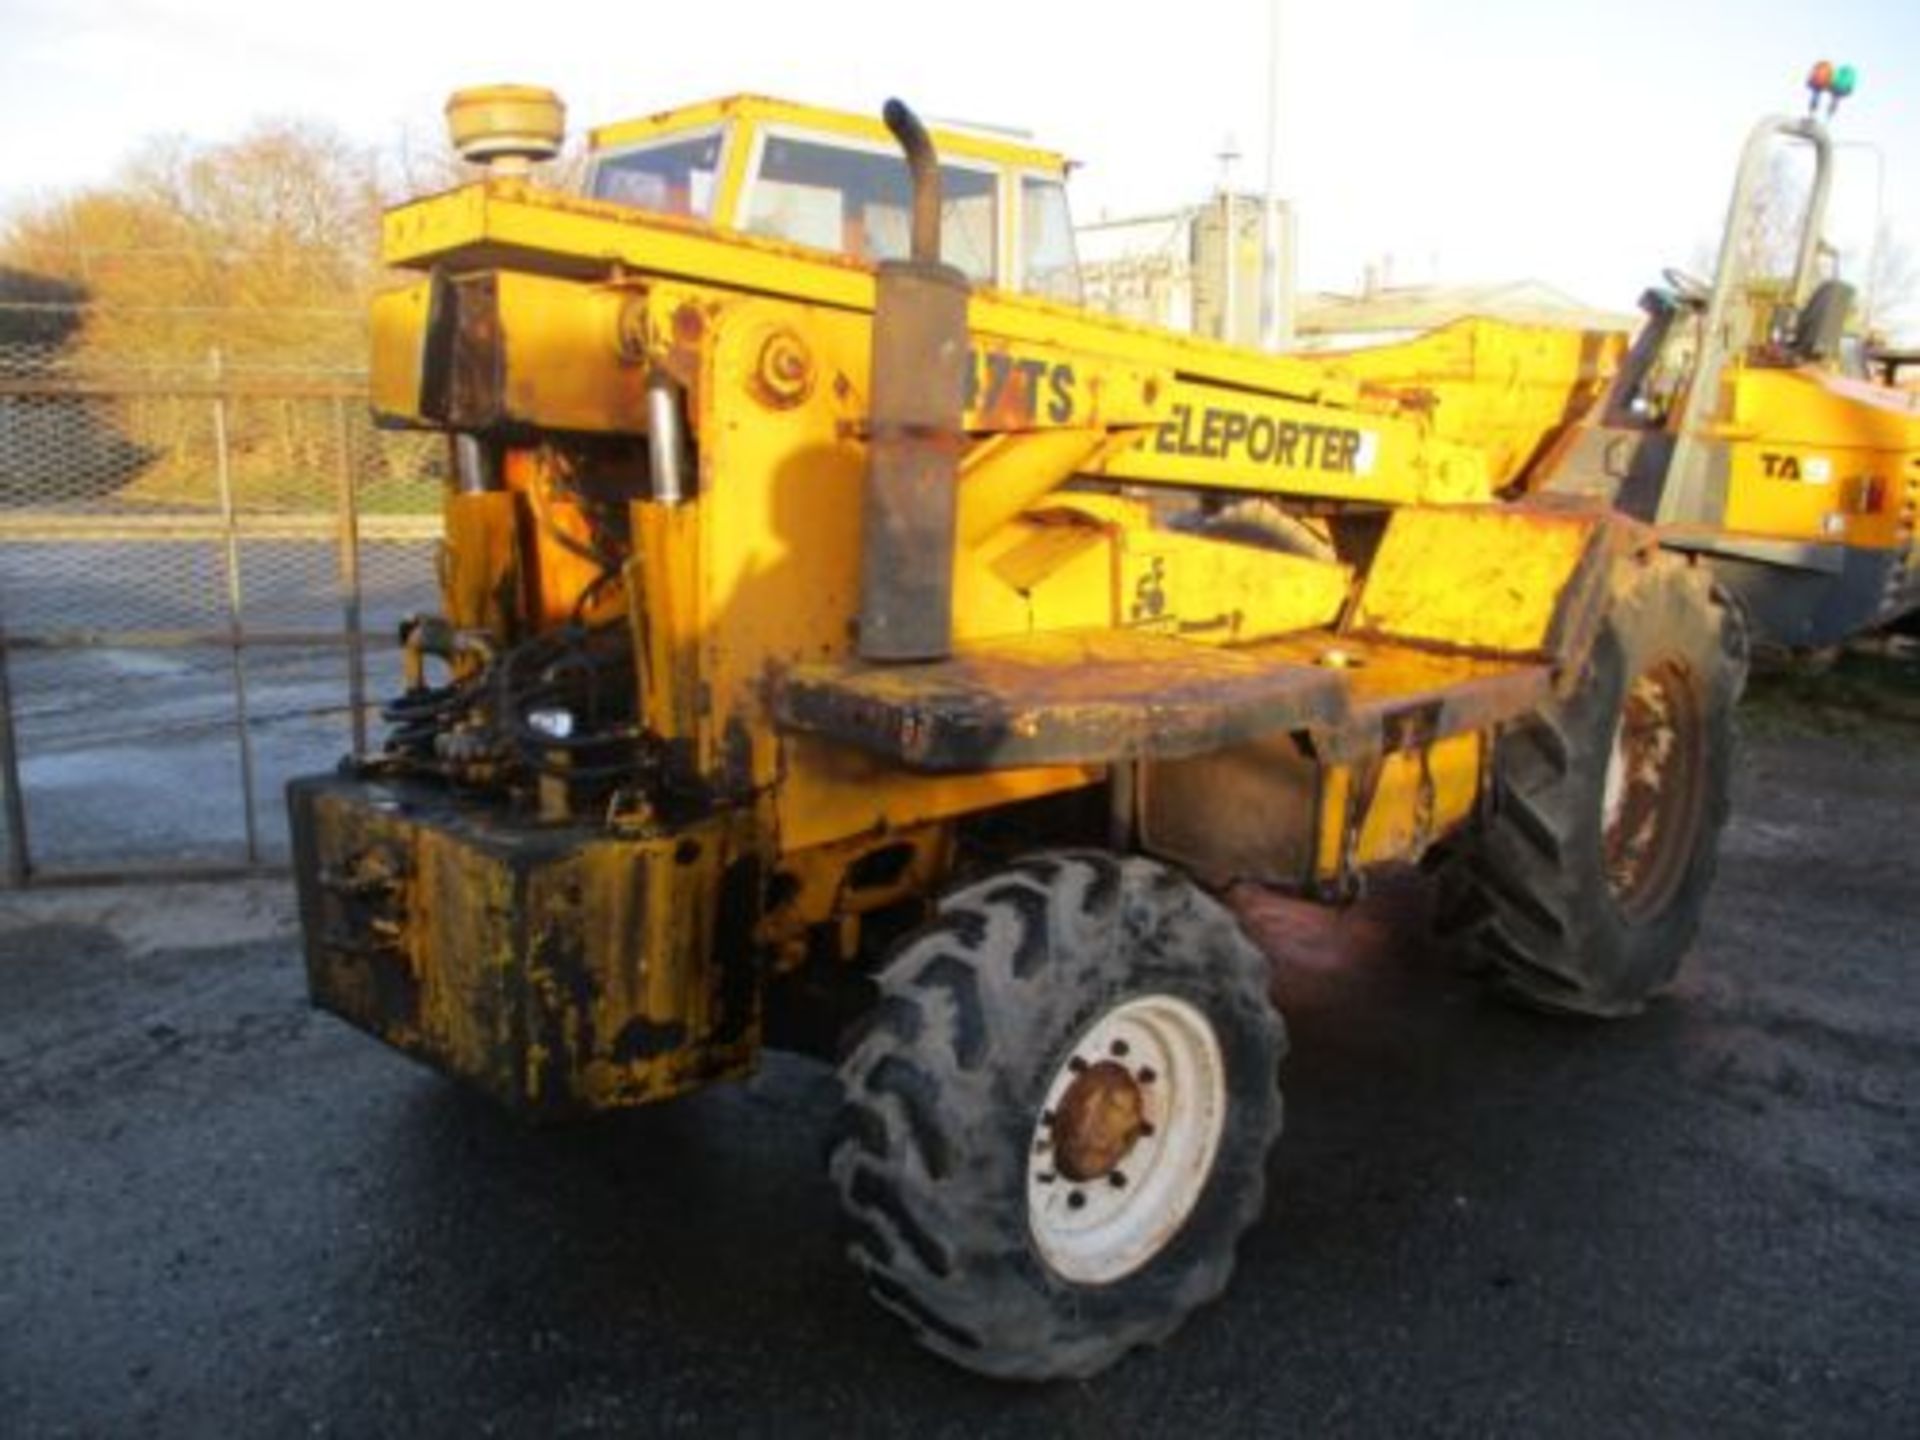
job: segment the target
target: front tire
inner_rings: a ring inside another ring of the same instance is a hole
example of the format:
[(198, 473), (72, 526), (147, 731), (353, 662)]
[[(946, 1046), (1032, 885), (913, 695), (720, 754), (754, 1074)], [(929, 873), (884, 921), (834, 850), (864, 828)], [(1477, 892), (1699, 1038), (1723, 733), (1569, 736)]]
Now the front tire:
[(900, 946), (880, 977), (882, 997), (840, 1071), (845, 1100), (828, 1166), (853, 1234), (850, 1252), (876, 1300), (902, 1318), (924, 1346), (966, 1368), (996, 1377), (1038, 1380), (1094, 1375), (1137, 1346), (1157, 1343), (1227, 1285), (1237, 1240), (1262, 1211), (1266, 1159), (1281, 1127), (1276, 1074), (1285, 1032), (1268, 998), (1268, 964), (1225, 909), (1176, 872), (1146, 859), (1066, 852), (1036, 857), (944, 898), (934, 922)]
[(1673, 978), (1695, 935), (1716, 868), (1719, 836), (1728, 814), (1734, 706), (1746, 672), (1742, 630), (1702, 572), (1669, 554), (1651, 553), (1621, 563), (1613, 575), (1608, 614), (1578, 687), (1501, 737), (1494, 752), (1491, 815), (1456, 847), (1444, 878), (1441, 920), (1473, 969), (1491, 978), (1506, 995), (1536, 1009), (1600, 1018), (1630, 1015)]

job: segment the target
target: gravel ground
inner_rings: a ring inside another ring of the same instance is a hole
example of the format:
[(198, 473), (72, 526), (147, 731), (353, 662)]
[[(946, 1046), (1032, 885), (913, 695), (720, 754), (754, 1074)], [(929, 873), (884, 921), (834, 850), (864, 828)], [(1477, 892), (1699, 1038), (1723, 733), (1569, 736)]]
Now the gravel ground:
[(1169, 1345), (1087, 1385), (999, 1388), (924, 1358), (866, 1301), (840, 1258), (817, 1151), (833, 1088), (823, 1068), (776, 1058), (754, 1082), (567, 1131), (529, 1132), (307, 1006), (278, 887), (42, 893), (0, 904), (0, 1427), (11, 1434), (703, 1433), (1581, 1435), (1920, 1434), (1920, 727), (1898, 707), (1864, 715), (1845, 687), (1774, 686), (1750, 709), (1733, 823), (1705, 933), (1675, 991), (1637, 1021), (1587, 1028), (1507, 1012), (1415, 946), (1296, 968), (1282, 984), (1294, 1040), (1270, 1217), (1244, 1243), (1236, 1285)]

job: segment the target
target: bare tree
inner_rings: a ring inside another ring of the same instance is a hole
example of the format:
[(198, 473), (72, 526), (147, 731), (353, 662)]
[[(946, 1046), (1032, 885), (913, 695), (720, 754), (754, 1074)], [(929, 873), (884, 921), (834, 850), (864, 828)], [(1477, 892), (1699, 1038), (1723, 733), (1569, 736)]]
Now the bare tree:
[(1865, 287), (1863, 325), (1871, 333), (1890, 333), (1920, 327), (1920, 261), (1909, 244), (1894, 233), (1890, 225), (1883, 219), (1877, 229)]
[(382, 200), (375, 159), (323, 128), (295, 122), (264, 123), (230, 144), (195, 149), (176, 141), (150, 142), (109, 184), (65, 196), (17, 217), (0, 237), (0, 261), (83, 286), (93, 303), (80, 352), (148, 364), (200, 364), (216, 348), (231, 361), (316, 366), (355, 363), (363, 350), (363, 331), (358, 315), (375, 277), (378, 218)]

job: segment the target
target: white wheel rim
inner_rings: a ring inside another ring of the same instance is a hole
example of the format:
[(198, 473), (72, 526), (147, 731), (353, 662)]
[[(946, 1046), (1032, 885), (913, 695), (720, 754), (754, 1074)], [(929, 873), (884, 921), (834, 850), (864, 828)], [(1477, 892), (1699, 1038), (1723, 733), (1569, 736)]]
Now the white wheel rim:
[[(1142, 1267), (1169, 1243), (1190, 1217), (1212, 1171), (1227, 1117), (1225, 1069), (1218, 1038), (1210, 1021), (1191, 1002), (1157, 993), (1132, 999), (1105, 1013), (1083, 1033), (1050, 1082), (1030, 1138), (1027, 1189), (1029, 1229), (1041, 1257), (1052, 1270), (1071, 1282), (1094, 1285), (1116, 1282)], [(1135, 1104), (1146, 1126), (1115, 1163), (1101, 1173), (1075, 1178), (1062, 1171), (1057, 1120), (1082, 1077), (1094, 1066), (1120, 1085), (1119, 1068), (1133, 1081), (1126, 1103)]]

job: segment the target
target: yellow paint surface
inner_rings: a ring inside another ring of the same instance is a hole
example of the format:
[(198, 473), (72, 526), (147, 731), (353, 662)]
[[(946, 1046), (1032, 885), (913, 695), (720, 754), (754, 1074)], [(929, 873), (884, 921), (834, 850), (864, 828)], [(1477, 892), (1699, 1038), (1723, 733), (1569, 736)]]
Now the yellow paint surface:
[(1514, 507), (1417, 508), (1395, 510), (1363, 587), (1354, 624), (1360, 630), (1408, 640), (1518, 654), (1538, 653), (1546, 647), (1562, 595), (1595, 535), (1599, 520), (1591, 514), (1545, 512)]

